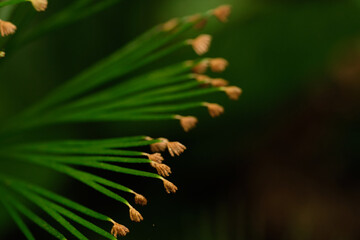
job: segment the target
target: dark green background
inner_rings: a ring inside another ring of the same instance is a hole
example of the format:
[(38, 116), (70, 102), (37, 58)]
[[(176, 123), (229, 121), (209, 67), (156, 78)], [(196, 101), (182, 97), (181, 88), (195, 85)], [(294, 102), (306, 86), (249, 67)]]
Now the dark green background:
[[(148, 197), (149, 205), (141, 210), (145, 220), (139, 224), (131, 223), (125, 207), (96, 193), (77, 183), (57, 177), (40, 169), (29, 170), (23, 174), (31, 178), (35, 172), (39, 182), (51, 182), (51, 187), (80, 202), (112, 216), (131, 229), (131, 234), (126, 239), (158, 240), (163, 239), (229, 240), (256, 239), (360, 239), (359, 149), (360, 43), (360, 2), (344, 0), (335, 1), (217, 0), (162, 0), (142, 1), (124, 1), (110, 9), (52, 33), (17, 51), (0, 66), (0, 118), (4, 119), (44, 96), (47, 92), (118, 48), (152, 26), (176, 16), (183, 16), (212, 8), (225, 3), (233, 4), (233, 11), (229, 23), (223, 25), (212, 19), (203, 31), (215, 37), (208, 56), (228, 58), (230, 66), (221, 76), (243, 89), (244, 93), (238, 102), (231, 102), (222, 94), (206, 98), (224, 105), (227, 113), (217, 119), (210, 119), (205, 110), (193, 112), (200, 120), (197, 129), (185, 134), (175, 122), (161, 122), (90, 124), (63, 126), (53, 132), (41, 131), (34, 133), (44, 138), (61, 136), (96, 137), (108, 137), (142, 134), (182, 141), (189, 149), (179, 158), (167, 160), (173, 171), (171, 179), (179, 188), (178, 194), (169, 196), (163, 191), (161, 184), (135, 177), (116, 176)], [(19, 239), (23, 237), (9, 223), (7, 216), (0, 208), (0, 239)], [(35, 16), (28, 28), (67, 5), (68, 1), (50, 1), (48, 12)], [(165, 60), (152, 63), (153, 69), (169, 61), (180, 61), (197, 57), (189, 49), (173, 55)], [(48, 235), (34, 227), (40, 239), (48, 239)], [(358, 73), (348, 76), (345, 71), (349, 68)]]

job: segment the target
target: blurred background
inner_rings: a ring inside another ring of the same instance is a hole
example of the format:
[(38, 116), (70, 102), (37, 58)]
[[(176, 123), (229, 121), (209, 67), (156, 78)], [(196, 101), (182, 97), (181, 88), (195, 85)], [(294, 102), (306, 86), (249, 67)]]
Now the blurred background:
[[(243, 89), (243, 94), (238, 102), (231, 102), (221, 95), (208, 97), (209, 102), (219, 102), (225, 106), (226, 113), (218, 119), (210, 119), (206, 111), (196, 111), (200, 121), (196, 129), (185, 134), (176, 122), (161, 122), (94, 124), (61, 126), (55, 132), (43, 131), (36, 133), (43, 138), (64, 136), (89, 137), (111, 137), (131, 135), (147, 135), (155, 137), (164, 137), (182, 142), (189, 148), (181, 157), (167, 161), (174, 171), (170, 179), (180, 188), (177, 194), (169, 196), (165, 193), (159, 183), (137, 178), (117, 175), (113, 178), (130, 185), (149, 199), (149, 206), (140, 209), (145, 219), (141, 224), (130, 223), (126, 207), (99, 195), (78, 183), (41, 170), (36, 176), (38, 182), (47, 182), (53, 189), (99, 211), (115, 216), (117, 220), (130, 228), (131, 232), (125, 239), (163, 240), (243, 240), (299, 239), (310, 240), (360, 240), (360, 146), (359, 108), (360, 104), (360, 1), (270, 0), (136, 0), (121, 2), (112, 8), (63, 28), (29, 44), (15, 53), (0, 68), (0, 117), (4, 119), (44, 96), (50, 90), (123, 45), (152, 26), (177, 16), (183, 16), (205, 11), (221, 4), (232, 4), (233, 12), (227, 25), (212, 19), (203, 31), (215, 36), (208, 57), (225, 57), (231, 64), (221, 76)], [(23, 239), (4, 211), (0, 208), (0, 239)], [(49, 1), (49, 11), (34, 18), (29, 27), (66, 6), (71, 1)], [(190, 50), (178, 53), (150, 65), (153, 69), (169, 61), (173, 62), (196, 58)], [(35, 227), (39, 239), (48, 239), (48, 235)], [(34, 177), (32, 170), (27, 170), (24, 175)]]

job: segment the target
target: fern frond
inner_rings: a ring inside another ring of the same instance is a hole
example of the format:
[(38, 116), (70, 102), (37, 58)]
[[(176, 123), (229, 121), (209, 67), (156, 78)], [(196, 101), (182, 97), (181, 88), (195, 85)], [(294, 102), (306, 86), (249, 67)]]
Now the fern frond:
[[(35, 114), (43, 111), (75, 97), (107, 83), (115, 78), (118, 78), (162, 57), (167, 55), (180, 48), (189, 45), (194, 45), (194, 41), (202, 47), (202, 40), (184, 40), (161, 49), (160, 48), (165, 46), (182, 33), (187, 30), (195, 26), (198, 21), (190, 20), (186, 17), (178, 21), (175, 32), (163, 31), (163, 24), (159, 25), (120, 50), (71, 80), (51, 94), (44, 100), (26, 112), (25, 117), (30, 118)], [(149, 88), (158, 86), (154, 79), (159, 78), (156, 73), (152, 72), (147, 75), (151, 78), (137, 77), (124, 82), (125, 85), (116, 87), (116, 94), (118, 97), (122, 95), (122, 89), (131, 89), (135, 81), (141, 85), (145, 82), (145, 86)], [(196, 66), (196, 61), (191, 62), (187, 62), (180, 64), (180, 71), (185, 72)], [(48, 120), (43, 121), (33, 120), (34, 122), (23, 127), (33, 127), (51, 122), (51, 113)], [(179, 72), (177, 66), (171, 72), (172, 66), (165, 72), (166, 77), (176, 76)], [(99, 109), (105, 110), (116, 107), (123, 104), (119, 102), (118, 98), (116, 103), (103, 106)], [(208, 91), (203, 91), (202, 94), (219, 91), (222, 89), (213, 89)], [(202, 15), (203, 20), (209, 18), (212, 14), (206, 13)], [(198, 95), (198, 92), (192, 94), (183, 96), (184, 98)], [(63, 118), (71, 122), (72, 116), (64, 116)], [(170, 99), (158, 99), (159, 102), (173, 100), (177, 98)], [(109, 96), (108, 93), (102, 93), (102, 96)], [(135, 88), (127, 93), (136, 90), (142, 90)], [(60, 113), (55, 111), (55, 115)], [(19, 121), (15, 123), (19, 126)], [(164, 84), (167, 79), (164, 78)], [(91, 99), (98, 98), (96, 96)], [(205, 46), (206, 51), (208, 46)], [(46, 113), (44, 118), (46, 119)]]
[[(184, 33), (198, 28), (213, 15), (221, 21), (227, 20), (229, 7), (222, 7), (192, 16), (174, 19), (156, 26), (131, 42), (68, 81), (42, 100), (3, 125), (0, 131), (0, 139), (6, 140), (14, 134), (21, 135), (30, 130), (41, 127), (74, 122), (168, 120), (177, 120), (185, 131), (194, 128), (198, 121), (196, 117), (179, 115), (182, 111), (200, 108), (205, 108), (213, 118), (224, 112), (223, 106), (213, 103), (209, 103), (203, 98), (210, 94), (221, 92), (227, 94), (229, 98), (235, 100), (241, 95), (241, 88), (227, 85), (227, 80), (216, 79), (203, 75), (207, 69), (217, 73), (224, 71), (228, 63), (222, 58), (204, 58), (182, 61), (143, 73), (142, 68), (151, 63), (184, 48), (192, 48), (197, 55), (203, 55), (208, 51), (212, 37), (206, 33), (190, 39), (184, 39)], [(178, 142), (171, 142), (164, 138), (155, 139), (145, 136), (133, 136), (120, 138), (93, 140), (63, 140), (40, 142), (30, 141), (26, 139), (18, 142), (6, 141), (0, 147), (0, 156), (9, 161), (19, 161), (44, 167), (78, 181), (100, 193), (127, 206), (131, 220), (137, 222), (143, 220), (142, 216), (118, 190), (125, 194), (133, 195), (135, 204), (145, 205), (147, 201), (145, 197), (130, 188), (91, 172), (94, 169), (160, 180), (167, 193), (175, 193), (178, 189), (175, 185), (166, 179), (171, 173), (170, 167), (162, 163), (164, 159), (159, 152), (168, 151), (172, 157), (180, 155), (187, 147)], [(77, 239), (88, 239), (70, 221), (77, 223), (108, 239), (115, 239), (119, 235), (124, 237), (130, 230), (108, 217), (73, 201), (32, 184), (0, 174), (1, 190), (6, 196), (2, 201), (27, 238), (34, 239), (19, 215), (21, 213), (59, 239), (65, 239), (63, 235), (36, 215), (18, 200), (19, 196), (24, 200), (44, 211)], [(59, 27), (63, 26), (115, 4), (117, 0), (94, 1), (88, 0), (78, 0), (50, 18), (21, 40), (25, 42)], [(111, 234), (74, 212), (75, 211), (95, 219), (113, 223)], [(137, 164), (147, 164), (156, 170), (156, 173), (136, 169)], [(47, 0), (31, 0), (34, 7), (39, 10)], [(23, 2), (29, 0), (10, 0), (1, 3), (0, 7)], [(139, 147), (150, 147), (152, 153), (139, 150)], [(123, 162), (132, 167), (122, 167)], [(79, 170), (79, 166), (91, 169)]]

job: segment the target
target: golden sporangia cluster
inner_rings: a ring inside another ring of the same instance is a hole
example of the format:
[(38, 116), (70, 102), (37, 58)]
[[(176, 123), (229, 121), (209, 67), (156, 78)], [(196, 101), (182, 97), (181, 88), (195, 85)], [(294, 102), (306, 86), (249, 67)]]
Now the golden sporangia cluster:
[[(163, 183), (165, 190), (168, 194), (175, 193), (178, 189), (173, 183), (164, 178), (169, 176), (171, 174), (171, 170), (169, 166), (163, 164), (164, 159), (160, 153), (167, 151), (173, 157), (181, 155), (186, 149), (184, 145), (179, 142), (175, 141), (170, 141), (165, 138), (159, 138), (155, 139), (150, 137), (145, 137), (144, 140), (149, 141), (158, 141), (151, 144), (149, 149), (154, 153), (142, 153), (142, 155), (147, 157), (150, 162), (150, 166), (156, 169)], [(115, 237), (120, 236), (124, 236), (129, 233), (129, 229), (122, 225), (115, 222), (114, 220), (110, 220), (113, 224), (111, 232)], [(135, 222), (140, 222), (144, 219), (140, 212), (128, 203), (130, 219)], [(133, 191), (130, 193), (134, 194), (134, 200), (135, 204), (143, 206), (147, 205), (148, 202), (146, 198), (142, 195)]]
[[(186, 61), (190, 66), (194, 65), (192, 68), (193, 78), (202, 83), (203, 83), (204, 87), (209, 86), (217, 88), (221, 91), (225, 92), (229, 99), (237, 101), (242, 93), (242, 89), (236, 86), (228, 86), (229, 82), (227, 80), (220, 78), (212, 78), (206, 75), (205, 74), (208, 69), (215, 73), (220, 73), (226, 70), (229, 64), (227, 60), (223, 58), (206, 58), (195, 64), (194, 66), (195, 61)], [(212, 37), (207, 34), (202, 34), (193, 39), (188, 39), (185, 43), (191, 46), (196, 54), (201, 55), (207, 53), (211, 45)], [(231, 6), (227, 5), (223, 5), (207, 12), (208, 15), (213, 15), (221, 22), (227, 22), (231, 11)], [(195, 116), (188, 116), (174, 115), (173, 118), (179, 121), (183, 129), (187, 132), (196, 127), (198, 120)], [(224, 113), (224, 108), (218, 104), (205, 102), (201, 105), (206, 107), (211, 117), (217, 117)], [(187, 21), (193, 22), (196, 29), (201, 29), (207, 24), (207, 18), (200, 14), (197, 14), (187, 17)], [(179, 23), (178, 19), (174, 18), (163, 24), (163, 31), (175, 31)]]

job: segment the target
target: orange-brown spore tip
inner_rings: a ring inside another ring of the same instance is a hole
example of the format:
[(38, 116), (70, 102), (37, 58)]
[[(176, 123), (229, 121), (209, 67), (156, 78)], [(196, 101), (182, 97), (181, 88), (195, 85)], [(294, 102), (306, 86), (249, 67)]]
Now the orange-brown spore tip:
[(9, 35), (14, 34), (17, 28), (15, 25), (10, 22), (6, 21), (4, 21), (0, 19), (0, 33), (2, 37), (8, 36)]
[(236, 86), (230, 86), (228, 87), (224, 87), (223, 89), (231, 100), (238, 100), (240, 96), (242, 93), (242, 89)]
[(203, 35), (199, 35), (197, 38), (193, 39), (187, 41), (187, 43), (191, 45), (194, 50), (198, 55), (202, 55), (208, 52), (211, 42), (212, 38), (210, 35), (206, 34), (201, 34)]
[(201, 19), (201, 14), (198, 13), (187, 17), (187, 22), (194, 23), (195, 23)]
[(163, 24), (162, 25), (162, 30), (166, 32), (168, 32), (174, 30), (179, 24), (179, 20), (178, 18), (174, 18), (168, 21)]
[(150, 148), (152, 152), (163, 152), (167, 149), (167, 145), (168, 141), (166, 138), (159, 138), (157, 139), (161, 141), (161, 142), (154, 143), (150, 145)]
[(172, 193), (176, 193), (176, 192), (178, 189), (174, 184), (169, 181), (165, 179), (163, 179), (163, 181), (164, 187), (166, 191), (168, 194)]
[(221, 105), (214, 103), (204, 103), (204, 107), (205, 105), (208, 109), (208, 113), (209, 111), (210, 116), (214, 118), (219, 116), (224, 113), (224, 109)]
[(198, 119), (196, 117), (190, 116), (183, 116), (177, 115), (176, 114), (175, 119), (178, 119), (180, 121), (180, 125), (181, 125), (185, 132), (187, 132), (194, 128), (195, 128), (196, 124), (198, 123)]
[(134, 208), (132, 207), (131, 206), (129, 210), (130, 218), (131, 220), (135, 222), (141, 222), (143, 219), (142, 215)]
[(213, 14), (219, 21), (223, 22), (227, 22), (228, 20), (228, 18), (231, 12), (231, 6), (229, 5), (222, 5), (213, 10)]
[(215, 59), (210, 59), (209, 62), (210, 67), (213, 72), (222, 72), (226, 69), (229, 64), (227, 60), (223, 58), (213, 58)]
[(158, 174), (164, 177), (168, 177), (171, 173), (171, 171), (170, 167), (164, 164), (156, 163), (158, 162), (151, 162), (150, 165), (157, 170)]
[(209, 65), (209, 60), (206, 59), (200, 62), (192, 68), (192, 72), (199, 74), (202, 74), (206, 72)]
[(4, 51), (0, 51), (0, 58), (4, 58), (6, 54)]
[(111, 233), (116, 239), (118, 235), (122, 236), (123, 237), (127, 235), (128, 232), (129, 234), (129, 229), (123, 225), (119, 224), (112, 220), (111, 221), (113, 224), (113, 226), (111, 230)]
[(147, 199), (142, 195), (137, 193), (133, 193), (135, 194), (135, 203), (139, 205), (143, 206), (147, 205)]
[(207, 24), (208, 20), (204, 18), (203, 18), (195, 24), (194, 27), (196, 30), (200, 30), (204, 28), (205, 28), (205, 27)]
[(205, 27), (207, 23), (207, 19), (202, 16), (200, 15), (202, 14), (195, 14), (193, 15), (188, 17), (187, 20), (189, 22), (195, 23), (194, 28), (199, 30)]
[(35, 10), (39, 12), (44, 11), (47, 9), (48, 1), (46, 0), (30, 0)]
[(167, 146), (168, 148), (168, 150), (171, 156), (174, 157), (175, 155), (178, 156), (183, 153), (186, 149), (186, 146), (185, 146), (179, 142), (175, 141), (177, 142), (168, 142)]
[(163, 163), (162, 162), (164, 159), (160, 153), (155, 153), (151, 154), (145, 153), (143, 154), (147, 156), (149, 160), (159, 163)]
[(215, 78), (217, 79), (212, 79), (210, 84), (214, 87), (223, 87), (228, 85), (229, 83), (229, 82), (221, 78)]
[(202, 82), (209, 83), (211, 82), (211, 78), (209, 76), (200, 74), (196, 74), (195, 78), (196, 78), (197, 81)]

